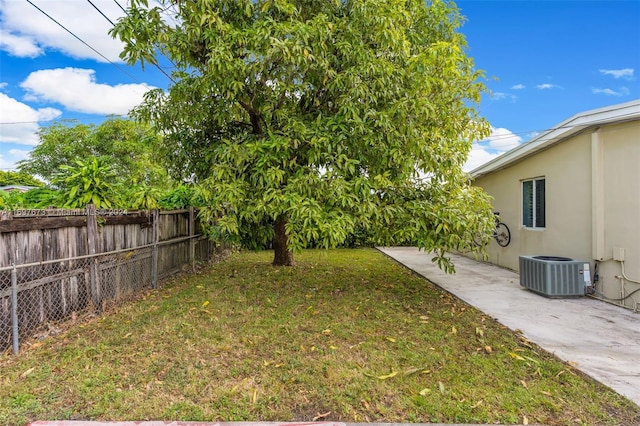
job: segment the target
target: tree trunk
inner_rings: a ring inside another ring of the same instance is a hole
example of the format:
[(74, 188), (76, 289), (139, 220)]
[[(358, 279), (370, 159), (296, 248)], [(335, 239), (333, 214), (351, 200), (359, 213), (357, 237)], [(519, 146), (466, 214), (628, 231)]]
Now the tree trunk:
[(275, 235), (273, 244), (274, 248), (274, 255), (273, 266), (293, 266), (293, 254), (288, 247), (288, 237), (286, 233), (286, 227), (287, 219), (281, 215), (276, 220), (274, 227)]

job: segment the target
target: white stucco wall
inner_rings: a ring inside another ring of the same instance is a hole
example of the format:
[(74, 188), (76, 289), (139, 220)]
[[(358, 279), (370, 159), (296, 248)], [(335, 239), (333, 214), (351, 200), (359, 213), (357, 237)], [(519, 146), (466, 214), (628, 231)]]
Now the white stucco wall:
[[(614, 248), (624, 248), (625, 264), (625, 275), (633, 280), (640, 281), (640, 122), (636, 121), (602, 128), (599, 136), (603, 140), (604, 166), (604, 203), (605, 207), (604, 218), (604, 259), (599, 266), (600, 278), (604, 288), (604, 293), (609, 297), (620, 297), (622, 282), (614, 277), (621, 275), (621, 263), (612, 260)], [(625, 283), (626, 293), (640, 288), (637, 284)], [(626, 304), (631, 307), (635, 303), (633, 299), (627, 299)], [(634, 297), (640, 304), (640, 291)]]
[[(481, 177), (474, 182), (492, 196), (494, 209), (500, 212), (501, 220), (507, 224), (511, 231), (511, 244), (503, 249), (492, 241), (488, 248), (490, 262), (518, 271), (518, 259), (520, 255), (548, 255), (563, 256), (592, 262), (592, 268), (595, 260), (592, 230), (595, 222), (592, 201), (592, 150), (594, 129), (589, 129), (508, 167)], [(597, 139), (601, 145), (599, 166), (603, 167), (600, 175), (602, 180), (600, 197), (594, 196), (595, 203), (603, 202), (601, 223), (604, 229), (601, 247), (600, 278), (598, 289), (608, 297), (620, 297), (620, 281), (614, 277), (621, 274), (620, 262), (612, 260), (614, 247), (624, 248), (626, 275), (630, 278), (640, 280), (640, 120), (602, 126), (598, 131)], [(546, 227), (540, 231), (522, 227), (522, 180), (545, 177), (546, 205)], [(625, 289), (632, 291), (640, 287), (628, 282)], [(631, 306), (635, 303), (628, 298), (627, 305)], [(640, 291), (635, 298), (640, 303)]]

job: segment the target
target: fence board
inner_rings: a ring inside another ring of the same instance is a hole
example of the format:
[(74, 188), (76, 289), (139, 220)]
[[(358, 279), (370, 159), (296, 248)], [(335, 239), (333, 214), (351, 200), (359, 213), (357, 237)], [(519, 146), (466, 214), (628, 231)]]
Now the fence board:
[[(97, 216), (91, 214), (67, 218), (29, 217), (9, 218), (1, 221), (4, 227), (0, 233), (0, 352), (12, 346), (11, 268), (15, 268), (18, 281), (18, 299), (17, 312), (20, 340), (28, 338), (51, 322), (62, 320), (84, 310), (101, 309), (105, 303), (116, 302), (143, 288), (151, 288), (154, 284), (154, 277), (164, 278), (193, 264), (194, 260), (209, 260), (217, 249), (216, 244), (193, 233), (202, 228), (197, 216), (190, 226), (190, 210), (154, 213), (150, 212), (135, 212), (131, 217)], [(152, 262), (154, 248), (157, 253), (157, 262)], [(158, 245), (154, 245), (154, 231), (157, 235)]]

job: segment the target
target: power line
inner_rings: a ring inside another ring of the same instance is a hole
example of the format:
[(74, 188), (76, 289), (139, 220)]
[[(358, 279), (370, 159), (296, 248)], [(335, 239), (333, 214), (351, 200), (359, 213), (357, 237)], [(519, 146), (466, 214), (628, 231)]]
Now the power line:
[[(522, 135), (528, 135), (534, 133), (538, 133), (533, 137), (536, 137), (542, 134), (558, 130), (572, 129), (577, 127), (591, 127), (602, 123), (594, 122), (596, 123), (589, 123), (585, 126), (585, 124), (578, 124), (559, 126), (546, 129), (538, 130), (533, 130), (518, 132), (511, 132), (508, 134), (492, 136), (487, 137), (481, 141), (474, 141), (473, 144), (479, 144), (488, 143), (492, 141), (513, 138), (511, 137)], [(617, 119), (624, 118), (630, 116), (636, 115), (638, 113), (629, 113), (616, 116)], [(639, 125), (635, 123), (630, 126), (626, 126), (621, 128), (629, 127), (633, 127)]]
[[(64, 122), (73, 122), (92, 121), (96, 118), (91, 117), (87, 117), (77, 118), (72, 117), (70, 118), (66, 118), (50, 120), (30, 121), (0, 122), (0, 125), (9, 125), (32, 124), (37, 124), (43, 122), (47, 123), (49, 122), (53, 123)], [(102, 117), (106, 119), (113, 117), (130, 117), (125, 114), (107, 114), (103, 116), (98, 114), (97, 117)]]
[(94, 7), (94, 9), (100, 13), (107, 21), (111, 23), (112, 26), (115, 26), (115, 23), (100, 10), (91, 0), (87, 0), (89, 4)]
[[(519, 135), (524, 135), (532, 133), (538, 133), (538, 135), (558, 130), (566, 130), (579, 127), (584, 127), (586, 128), (600, 125), (611, 124), (610, 122), (606, 123), (588, 123), (585, 127), (585, 124), (579, 124), (559, 126), (546, 129), (533, 130), (507, 134), (509, 135), (499, 135), (491, 138), (491, 140), (485, 139), (481, 141), (474, 141), (473, 144), (482, 144), (489, 143), (496, 140), (507, 139)], [(44, 121), (54, 123), (68, 121), (89, 121), (94, 119), (85, 117), (83, 118), (66, 118), (58, 120), (54, 120)], [(14, 122), (0, 122), (0, 125), (38, 124), (43, 121), (16, 121)], [(616, 129), (622, 129), (639, 126), (640, 124), (634, 120), (634, 122), (624, 126), (617, 127)], [(104, 118), (113, 117), (128, 117), (128, 115), (114, 114), (106, 114)], [(620, 115), (615, 118), (626, 118), (624, 117), (635, 115), (635, 113), (629, 113), (627, 114)], [(604, 131), (608, 131), (606, 128)]]
[(63, 25), (48, 14), (36, 5), (30, 0), (25, 0), (30, 4), (39, 11), (75, 38), (101, 57), (106, 61), (115, 67), (123, 73), (128, 76), (135, 81), (141, 84), (150, 89), (145, 83), (141, 81), (121, 67), (116, 64), (94, 48), (87, 43), (78, 36), (68, 29)]
[[(87, 2), (103, 16), (111, 25), (115, 27), (115, 23), (108, 17), (102, 12), (102, 10), (97, 7), (91, 0), (87, 0)], [(157, 69), (165, 75), (168, 79), (174, 83), (176, 83), (174, 79), (163, 69), (154, 61), (155, 62), (151, 62)], [(118, 5), (122, 8), (118, 2)], [(125, 13), (127, 13), (126, 10)]]
[(117, 0), (114, 0), (114, 1), (125, 14), (128, 12), (120, 5), (120, 4)]

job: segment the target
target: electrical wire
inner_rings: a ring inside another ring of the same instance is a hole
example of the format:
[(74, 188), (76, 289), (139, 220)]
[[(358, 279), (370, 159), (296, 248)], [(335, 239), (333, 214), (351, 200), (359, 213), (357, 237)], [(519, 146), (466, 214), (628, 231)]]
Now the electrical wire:
[[(13, 122), (0, 122), (0, 125), (7, 125), (30, 124), (35, 124), (43, 121), (15, 121)], [(576, 127), (582, 127), (585, 125), (575, 125), (571, 126), (563, 126), (542, 130), (538, 130), (540, 133), (563, 129), (568, 129)], [(611, 129), (611, 131), (616, 130), (615, 131), (633, 127), (636, 127), (640, 125), (640, 122), (634, 121), (627, 125), (623, 126), (619, 126), (615, 129)], [(61, 121), (67, 120), (90, 120), (91, 118), (67, 118)], [(113, 116), (119, 116), (126, 117), (126, 115), (114, 114), (108, 114), (104, 117)], [(609, 129), (602, 129), (601, 132), (606, 132), (610, 131)], [(61, 120), (49, 120), (52, 121), (59, 121)]]
[[(532, 133), (536, 133), (541, 134), (550, 132), (558, 130), (569, 129), (577, 127), (585, 127), (584, 124), (576, 125), (568, 125), (554, 127), (544, 130), (533, 130), (518, 132), (511, 132), (505, 135), (498, 135), (494, 137), (490, 137), (492, 142), (493, 141), (512, 138), (514, 136), (523, 135), (527, 135)], [(622, 118), (635, 115), (637, 113), (628, 113), (615, 117), (618, 118)], [(488, 137), (486, 140), (474, 142), (475, 144), (486, 143), (490, 142)], [(594, 125), (598, 123), (587, 124), (586, 128)]]
[(113, 26), (115, 26), (115, 23), (108, 17), (102, 12), (102, 10), (97, 7), (91, 0), (87, 0), (90, 5), (97, 11)]
[(126, 14), (127, 14), (127, 12), (124, 7), (120, 5), (120, 3), (116, 0), (114, 0), (114, 1), (122, 11)]
[[(102, 10), (97, 7), (91, 0), (87, 0), (88, 3), (95, 9), (113, 26), (115, 26), (115, 23), (108, 17), (102, 11)], [(176, 81), (163, 69), (157, 64), (158, 63), (154, 61), (150, 63), (153, 65), (161, 72), (170, 80), (174, 83), (176, 83)], [(126, 10), (125, 13), (127, 13)]]
[(106, 61), (115, 67), (133, 80), (137, 82), (150, 89), (146, 84), (109, 59), (86, 42), (55, 19), (35, 4), (30, 0), (25, 0), (44, 15), (63, 29), (68, 33), (86, 46)]

